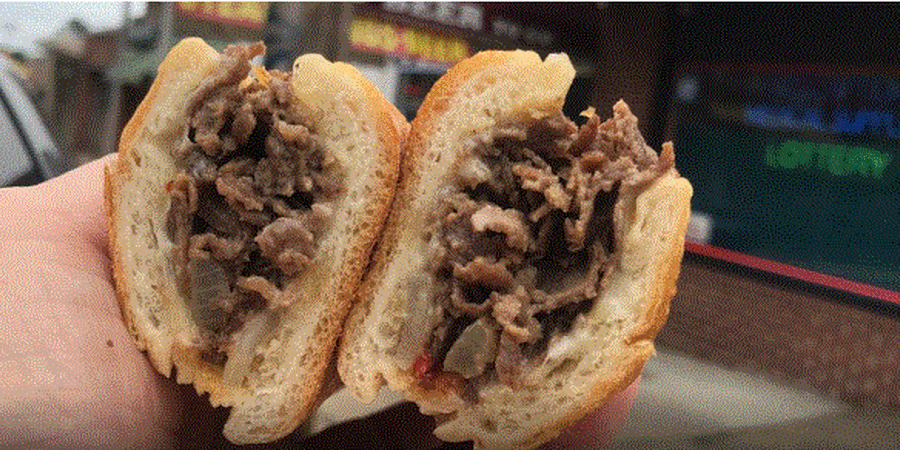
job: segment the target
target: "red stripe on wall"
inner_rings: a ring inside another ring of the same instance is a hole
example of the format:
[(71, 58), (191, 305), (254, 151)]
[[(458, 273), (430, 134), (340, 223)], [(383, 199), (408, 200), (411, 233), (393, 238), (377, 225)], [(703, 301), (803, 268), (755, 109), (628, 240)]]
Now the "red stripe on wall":
[(691, 253), (713, 258), (759, 270), (804, 281), (818, 285), (836, 289), (859, 295), (900, 305), (900, 293), (886, 289), (833, 276), (746, 254), (713, 246), (688, 241), (685, 245), (685, 250)]

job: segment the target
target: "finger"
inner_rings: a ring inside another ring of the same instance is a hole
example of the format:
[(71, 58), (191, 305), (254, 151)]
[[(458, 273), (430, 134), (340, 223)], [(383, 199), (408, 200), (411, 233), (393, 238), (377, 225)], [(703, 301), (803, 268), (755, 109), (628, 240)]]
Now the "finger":
[(634, 400), (635, 395), (639, 382), (639, 378), (627, 388), (613, 397), (609, 402), (599, 409), (583, 418), (565, 430), (558, 438), (542, 447), (543, 450), (566, 449), (573, 450), (607, 448), (613, 443), (616, 433), (624, 424)]

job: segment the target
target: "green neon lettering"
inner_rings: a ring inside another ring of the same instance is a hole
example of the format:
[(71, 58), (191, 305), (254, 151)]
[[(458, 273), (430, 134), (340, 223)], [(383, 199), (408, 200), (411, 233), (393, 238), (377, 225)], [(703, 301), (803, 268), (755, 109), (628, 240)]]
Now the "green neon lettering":
[(778, 144), (767, 146), (764, 150), (764, 163), (768, 168), (787, 170), (817, 169), (838, 177), (843, 177), (855, 175), (864, 178), (881, 178), (892, 159), (892, 154), (864, 147), (836, 144), (801, 142), (790, 140)]
[(782, 168), (791, 169), (796, 169), (800, 164), (802, 156), (802, 151), (799, 145), (791, 145), (789, 141), (786, 145), (782, 145), (779, 157), (779, 163)]
[(833, 175), (838, 176), (842, 176), (846, 175), (843, 165), (844, 165), (844, 147), (842, 146), (830, 144), (822, 144), (822, 148), (827, 154), (827, 167), (829, 172)]
[(871, 154), (867, 149), (856, 147), (846, 149), (846, 168), (848, 174), (857, 174), (863, 177), (869, 177)]
[(877, 178), (881, 178), (883, 173), (886, 168), (890, 163), (892, 159), (892, 155), (888, 153), (880, 152), (876, 151), (875, 160), (874, 158), (875, 163), (873, 167), (873, 177)]
[(795, 142), (798, 146), (798, 152), (801, 154), (800, 163), (804, 168), (808, 168), (811, 166), (813, 157), (815, 154), (815, 145), (810, 143), (799, 143)]
[(849, 172), (852, 174), (857, 174), (864, 178), (868, 178), (871, 165), (870, 164), (870, 153), (863, 148), (855, 147), (847, 150), (847, 164), (849, 167)]

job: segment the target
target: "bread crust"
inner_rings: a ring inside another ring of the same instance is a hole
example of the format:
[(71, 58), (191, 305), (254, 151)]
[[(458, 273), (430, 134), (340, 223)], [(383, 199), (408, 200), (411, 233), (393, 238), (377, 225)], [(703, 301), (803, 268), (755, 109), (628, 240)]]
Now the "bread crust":
[[(376, 288), (381, 284), (392, 258), (392, 253), (405, 233), (416, 233), (421, 229), (423, 217), (411, 211), (428, 210), (416, 204), (436, 200), (437, 192), (426, 193), (417, 188), (422, 177), (436, 174), (433, 169), (425, 167), (422, 161), (427, 151), (432, 148), (431, 140), (441, 132), (435, 129), (436, 119), (452, 107), (462, 89), (476, 93), (494, 85), (496, 80), (511, 80), (513, 74), (533, 74), (532, 78), (521, 84), (531, 89), (518, 91), (519, 96), (509, 100), (515, 102), (517, 109), (550, 112), (561, 109), (569, 85), (574, 77), (574, 69), (563, 54), (545, 62), (535, 53), (522, 51), (484, 51), (460, 62), (434, 84), (425, 99), (411, 125), (410, 133), (403, 150), (398, 189), (384, 232), (377, 246), (369, 269), (359, 290), (358, 301), (348, 319), (338, 356), (338, 370), (344, 383), (363, 401), (371, 402), (385, 381), (383, 374), (376, 369), (378, 362), (371, 358), (373, 343), (364, 323), (369, 316)], [(402, 374), (393, 372), (391, 376), (405, 389), (410, 385), (410, 380), (400, 381)], [(449, 151), (445, 162), (451, 163), (460, 156)]]
[[(649, 184), (621, 188), (614, 212), (621, 217), (616, 247), (624, 248), (621, 265), (605, 276), (606, 285), (593, 309), (573, 325), (570, 355), (534, 370), (546, 379), (536, 387), (515, 391), (503, 385), (480, 392), (477, 403), (466, 403), (452, 385), (437, 383), (433, 389), (422, 389), (409, 369), (392, 363), (390, 355), (397, 336), (391, 337), (402, 325), (406, 303), (394, 299), (401, 296), (397, 281), (420, 270), (422, 249), (414, 243), (424, 232), (424, 219), (439, 201), (440, 185), (450, 183), (451, 173), (471, 146), (466, 141), (486, 129), (511, 123), (524, 123), (559, 113), (575, 71), (565, 56), (555, 55), (543, 61), (533, 52), (482, 52), (458, 64), (436, 83), (421, 106), (405, 148), (398, 193), (387, 226), (360, 291), (360, 298), (350, 316), (339, 353), (338, 369), (343, 381), (363, 400), (371, 400), (383, 383), (419, 404), (423, 412), (438, 415), (437, 437), (451, 441), (474, 440), (476, 448), (533, 448), (557, 436), (563, 429), (604, 403), (635, 380), (649, 357), (654, 353), (652, 340), (665, 322), (680, 268), (692, 186), (672, 168)], [(616, 115), (631, 116), (626, 104), (616, 104)], [(631, 264), (643, 267), (638, 272)]]
[[(186, 120), (185, 105), (173, 105), (181, 93), (185, 94), (213, 69), (217, 52), (199, 39), (188, 38), (182, 41), (171, 50), (159, 67), (155, 81), (120, 135), (118, 157), (115, 162), (105, 168), (104, 195), (109, 235), (109, 247), (113, 277), (115, 282), (116, 295), (125, 324), (141, 350), (147, 350), (152, 364), (159, 372), (167, 377), (171, 376), (172, 362), (166, 348), (169, 344), (150, 337), (138, 318), (133, 307), (134, 281), (126, 275), (125, 258), (129, 249), (121, 244), (120, 224), (126, 221), (118, 198), (125, 184), (134, 178), (136, 148), (140, 133), (152, 119), (151, 111), (155, 109), (170, 110), (171, 120), (182, 122)], [(168, 93), (177, 94), (166, 97), (165, 86), (177, 85)], [(196, 75), (194, 79), (184, 80), (185, 74)], [(165, 305), (171, 301), (162, 301)]]
[(233, 406), (224, 433), (234, 443), (270, 442), (289, 433), (305, 419), (318, 402), (332, 354), (355, 291), (388, 212), (396, 186), (402, 144), (408, 131), (408, 123), (377, 89), (350, 65), (329, 62), (317, 55), (304, 55), (295, 61), (291, 84), (293, 103), (344, 171), (347, 186), (335, 203), (335, 213), (320, 240), (319, 249), (308, 269), (285, 281), (285, 291), (295, 302), (280, 315), (271, 341), (255, 351), (264, 361), (242, 386), (225, 386), (220, 369), (202, 361), (191, 339), (198, 332), (174, 284), (166, 235), (162, 231), (168, 203), (164, 185), (175, 173), (175, 162), (170, 153), (178, 136), (184, 132), (188, 116), (186, 97), (216, 70), (220, 55), (200, 39), (189, 37), (174, 47), (160, 66), (156, 80), (121, 135), (118, 159), (106, 169), (105, 194), (110, 235), (110, 251), (117, 296), (126, 326), (158, 371), (170, 377), (175, 366), (178, 383), (193, 383), (198, 393), (209, 392), (212, 405)]

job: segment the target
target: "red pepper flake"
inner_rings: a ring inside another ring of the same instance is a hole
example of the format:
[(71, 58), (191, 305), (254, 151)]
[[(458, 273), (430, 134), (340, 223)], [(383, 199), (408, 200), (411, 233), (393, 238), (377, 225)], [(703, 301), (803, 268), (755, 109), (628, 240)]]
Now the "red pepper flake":
[(171, 194), (173, 189), (174, 184), (174, 180), (171, 180), (166, 183), (165, 188), (167, 192), (167, 193)]
[(413, 366), (413, 375), (417, 378), (431, 378), (434, 374), (432, 370), (434, 365), (434, 361), (430, 355), (424, 353), (418, 357)]

